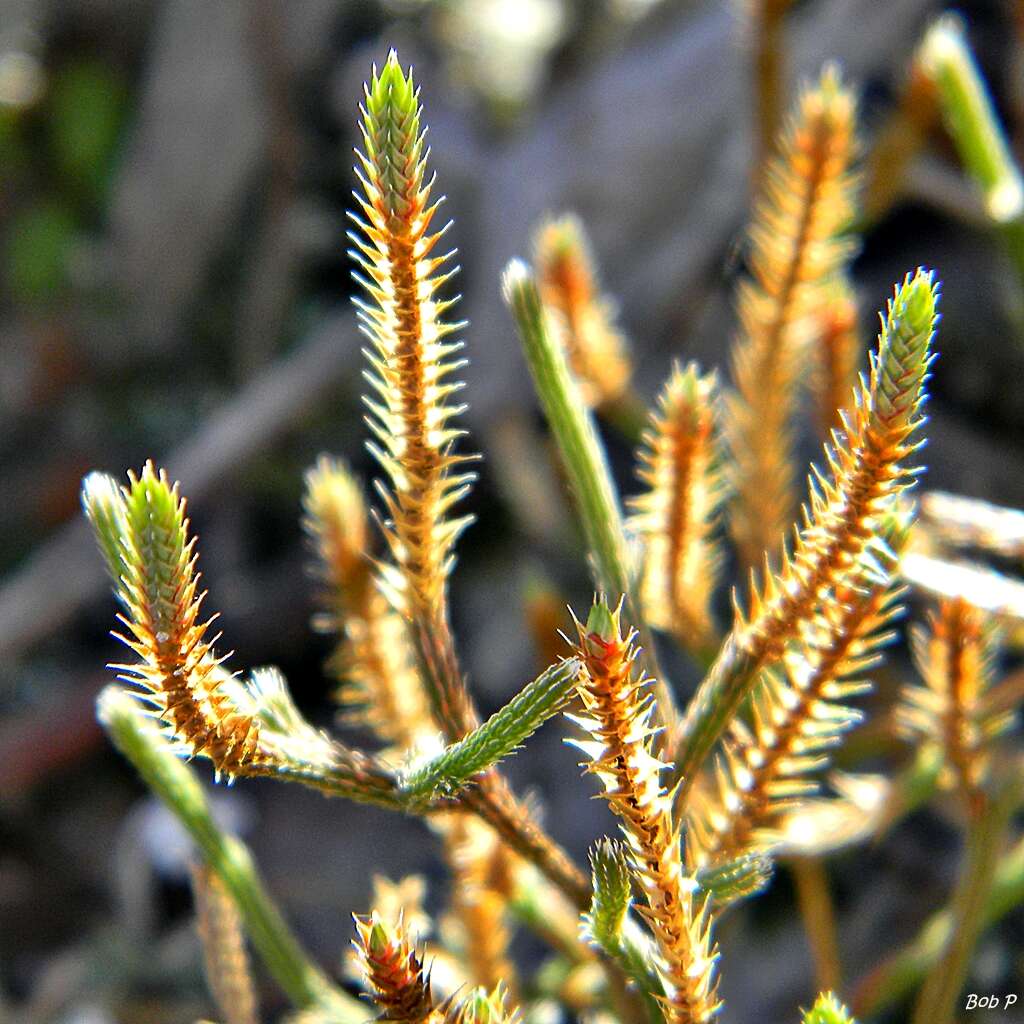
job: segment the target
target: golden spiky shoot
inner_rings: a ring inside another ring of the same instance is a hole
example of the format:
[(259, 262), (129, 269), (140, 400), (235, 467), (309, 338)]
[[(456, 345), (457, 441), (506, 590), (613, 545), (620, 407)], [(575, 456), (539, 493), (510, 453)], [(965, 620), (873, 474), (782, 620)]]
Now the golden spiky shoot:
[(357, 276), (368, 298), (356, 301), (362, 331), (369, 339), (367, 378), (373, 391), (366, 399), (373, 438), (370, 447), (388, 479), (378, 486), (387, 511), (385, 532), (397, 571), (389, 577), (397, 599), (404, 601), (410, 614), (419, 617), (435, 616), (441, 606), (457, 537), (471, 519), (451, 516), (452, 507), (469, 489), (472, 474), (462, 471), (469, 457), (454, 452), (460, 433), (450, 422), (464, 408), (451, 401), (461, 385), (450, 378), (464, 363), (454, 357), (462, 346), (450, 336), (464, 325), (444, 318), (454, 299), (441, 299), (437, 293), (455, 271), (444, 269), (452, 254), (432, 255), (445, 229), (431, 231), (431, 222), (440, 200), (431, 201), (433, 180), (426, 177), (427, 158), (417, 89), (392, 50), (380, 72), (375, 68), (366, 88), (360, 128), (363, 146), (356, 171), (365, 194), (356, 196), (363, 216), (352, 215), (358, 230), (350, 233)]
[(690, 856), (698, 866), (734, 859), (748, 852), (772, 848), (779, 840), (778, 821), (818, 790), (818, 776), (829, 763), (831, 752), (863, 715), (847, 703), (870, 688), (862, 674), (878, 661), (878, 648), (894, 636), (887, 626), (898, 612), (898, 591), (892, 581), (896, 557), (879, 553), (878, 567), (866, 568), (859, 578), (839, 589), (834, 600), (809, 625), (800, 643), (786, 651), (780, 671), (767, 670), (753, 695), (751, 725), (735, 718), (718, 760), (714, 780), (693, 796), (689, 814)]
[(324, 610), (313, 622), (319, 630), (339, 635), (341, 640), (328, 661), (328, 669), (341, 683), (337, 695), (350, 720), (367, 727), (396, 751), (416, 746), (434, 731), (404, 621), (390, 605), (378, 585), (369, 555), (368, 519), (363, 494), (343, 462), (323, 456), (306, 475), (303, 524), (317, 558), (316, 572), (321, 581)]
[(916, 665), (925, 685), (906, 687), (898, 721), (908, 735), (937, 743), (944, 753), (943, 773), (940, 782), (959, 791), (973, 811), (977, 809), (991, 764), (991, 741), (1009, 728), (1013, 720), (1013, 712), (987, 710), (985, 700), (993, 681), (993, 664), (998, 650), (993, 629), (985, 614), (961, 598), (942, 600), (936, 611), (930, 616), (927, 629), (917, 629), (913, 635), (913, 648)]
[(111, 493), (87, 482), (82, 498), (109, 561), (115, 558), (110, 539), (104, 540), (101, 525), (120, 524), (117, 588), (123, 611), (117, 615), (126, 632), (115, 634), (139, 657), (135, 663), (113, 665), (121, 679), (139, 688), (138, 696), (169, 729), (188, 754), (209, 757), (218, 773), (230, 777), (261, 760), (258, 742), (259, 724), (250, 707), (241, 705), (238, 692), (207, 636), (211, 620), (202, 621), (200, 611), (205, 592), (200, 593), (194, 538), (190, 538), (184, 500), (162, 470), (158, 473), (148, 461), (139, 476), (129, 472), (129, 485), (121, 489), (119, 510), (115, 513)]
[(220, 878), (206, 866), (195, 865), (192, 869), (192, 887), (195, 901), (197, 928), (202, 943), (207, 980), (214, 999), (227, 1024), (256, 1024), (258, 1017), (256, 997), (238, 908)]
[(590, 244), (581, 221), (573, 214), (543, 221), (535, 236), (535, 270), (542, 301), (565, 349), (569, 364), (578, 381), (584, 402), (591, 407), (601, 406), (621, 397), (629, 385), (632, 369), (624, 338), (615, 324), (615, 309), (613, 303), (601, 293)]
[(637, 655), (633, 631), (624, 636), (621, 627), (621, 606), (613, 612), (602, 600), (594, 604), (585, 626), (576, 621), (578, 636), (577, 653), (584, 667), (578, 684), (586, 715), (569, 717), (589, 735), (589, 739), (573, 741), (588, 757), (587, 770), (598, 776), (605, 788), (603, 795), (618, 818), (630, 852), (632, 867), (645, 901), (638, 909), (651, 928), (658, 951), (658, 969), (665, 983), (664, 1015), (668, 1024), (695, 1024), (712, 1020), (720, 1007), (715, 970), (718, 953), (711, 939), (710, 907), (707, 895), (697, 895), (697, 881), (684, 873), (679, 830), (672, 819), (672, 801), (659, 779), (666, 766), (653, 752), (651, 719), (653, 699), (634, 665)]
[(831, 65), (814, 85), (804, 89), (765, 173), (762, 192), (754, 207), (750, 232), (750, 274), (737, 291), (740, 331), (734, 348), (733, 373), (737, 391), (727, 407), (735, 496), (732, 530), (745, 564), (759, 565), (765, 552), (774, 552), (792, 522), (795, 503), (792, 425), (803, 358), (806, 354), (810, 326), (809, 317), (818, 289), (847, 261), (852, 247), (840, 234), (852, 216), (855, 180), (850, 171), (855, 148), (855, 99)]
[(356, 937), (353, 943), (362, 968), (365, 985), (381, 1013), (379, 1019), (414, 1024), (428, 1020), (436, 1012), (429, 976), (402, 921), (393, 926), (385, 922), (374, 912), (365, 918), (355, 917)]
[(821, 289), (818, 309), (815, 314), (815, 326), (817, 358), (812, 378), (820, 432), (826, 438), (833, 429), (842, 429), (842, 413), (849, 405), (852, 392), (856, 385), (858, 369), (863, 348), (858, 327), (858, 313), (856, 299), (851, 282), (846, 274), (840, 274)]
[(815, 629), (833, 630), (831, 612), (837, 593), (854, 584), (880, 542), (893, 500), (912, 483), (914, 470), (905, 463), (918, 446), (911, 438), (918, 425), (936, 320), (937, 286), (932, 274), (921, 269), (905, 279), (888, 306), (870, 368), (870, 378), (859, 383), (851, 411), (844, 415), (845, 434), (833, 433), (833, 446), (825, 449), (829, 475), (814, 469), (803, 525), (795, 537), (792, 553), (783, 551), (778, 574), (767, 573), (763, 588), (755, 587), (746, 613), (737, 604), (734, 625), (713, 665), (690, 704), (680, 734), (676, 771), (687, 785), (756, 682), (762, 669), (782, 656), (788, 645), (813, 623)]
[(686, 647), (699, 649), (707, 647), (714, 635), (710, 606), (721, 563), (721, 551), (712, 536), (724, 494), (716, 427), (715, 399), (717, 383), (714, 374), (702, 375), (693, 362), (684, 369), (675, 366), (661, 394), (644, 441), (638, 475), (649, 489), (631, 502), (635, 512), (631, 524), (644, 540), (641, 598), (648, 622), (654, 627), (674, 632)]

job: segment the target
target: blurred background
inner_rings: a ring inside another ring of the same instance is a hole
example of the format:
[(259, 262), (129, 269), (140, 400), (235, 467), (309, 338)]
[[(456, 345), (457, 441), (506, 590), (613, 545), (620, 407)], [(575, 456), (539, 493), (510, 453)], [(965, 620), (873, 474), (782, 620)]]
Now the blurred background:
[[(361, 362), (344, 241), (358, 100), (369, 67), (395, 45), (422, 85), (433, 156), (461, 255), (472, 445), (485, 454), (453, 587), (453, 615), (466, 668), (486, 712), (532, 676), (542, 657), (530, 634), (531, 596), (546, 588), (580, 605), (590, 596), (585, 566), (497, 281), (508, 257), (529, 254), (532, 230), (544, 212), (578, 211), (590, 230), (606, 289), (618, 299), (641, 394), (652, 396), (676, 356), (726, 368), (753, 150), (752, 23), (741, 2), (673, 0), (0, 0), (0, 1021), (191, 1021), (210, 1012), (190, 912), (186, 843), (99, 733), (92, 703), (119, 651), (109, 635), (114, 607), (76, 502), (81, 474), (96, 467), (119, 475), (151, 456), (182, 483), (201, 542), (201, 565), (236, 668), (277, 663), (314, 720), (332, 719), (321, 663), (330, 642), (308, 630), (314, 601), (299, 522), (302, 473), (322, 450), (345, 456), (368, 479), (360, 406)], [(943, 324), (929, 410), (929, 485), (1011, 505), (1024, 506), (1023, 304), (1019, 285), (940, 129), (931, 130), (902, 182), (878, 183), (855, 272), (866, 338), (893, 282), (920, 263), (936, 267), (944, 283)], [(371, 875), (423, 871), (444, 893), (435, 837), (417, 823), (265, 782), (215, 789), (218, 812), (252, 844), (271, 890), (322, 963), (338, 968), (354, 912), (366, 912)], [(944, 7), (922, 0), (806, 0), (793, 4), (777, 47), (788, 89), (835, 57), (861, 92), (865, 149), (892, 120), (921, 28)], [(946, 897), (953, 875), (954, 829), (933, 812), (918, 813), (878, 845), (840, 856), (835, 870), (845, 963), (851, 978), (916, 928)], [(720, 934), (726, 958), (726, 1020), (784, 1021), (812, 997), (810, 961), (783, 872), (770, 893), (728, 919)], [(537, 792), (554, 832), (579, 857), (610, 824), (553, 722), (510, 767), (518, 786)], [(1024, 154), (1024, 12), (1017, 2), (978, 2), (959, 6), (1019, 156)], [(1020, 991), (1024, 921), (1018, 912), (982, 940), (975, 990)], [(633, 488), (630, 446), (612, 434), (608, 440), (623, 489)], [(269, 1020), (281, 1007), (269, 986), (263, 1003)]]

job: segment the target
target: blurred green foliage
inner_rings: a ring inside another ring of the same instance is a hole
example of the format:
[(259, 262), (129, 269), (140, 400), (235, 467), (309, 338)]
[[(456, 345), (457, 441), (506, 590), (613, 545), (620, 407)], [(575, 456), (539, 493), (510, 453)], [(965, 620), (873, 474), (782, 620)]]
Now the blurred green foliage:
[(55, 169), (65, 187), (79, 189), (85, 202), (102, 201), (125, 118), (127, 99), (127, 92), (121, 78), (112, 68), (94, 60), (80, 60), (63, 67), (54, 74), (47, 100), (46, 129)]

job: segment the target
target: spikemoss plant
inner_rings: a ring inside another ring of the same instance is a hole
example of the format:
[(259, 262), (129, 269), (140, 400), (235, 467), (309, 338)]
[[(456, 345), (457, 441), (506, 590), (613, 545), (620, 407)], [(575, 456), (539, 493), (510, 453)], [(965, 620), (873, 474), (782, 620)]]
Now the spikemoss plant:
[[(299, 1010), (294, 1021), (355, 1022), (368, 1013), (305, 955), (270, 901), (243, 846), (217, 829), (184, 758), (206, 760), (224, 781), (265, 776), (424, 818), (438, 837), (455, 884), (436, 936), (422, 907), (423, 881), (377, 882), (375, 906), (356, 908), (355, 972), (382, 1020), (490, 1024), (541, 1014), (548, 999), (593, 1019), (703, 1024), (724, 1016), (719, 977), (744, 970), (720, 952), (714, 929), (729, 906), (769, 886), (775, 864), (799, 853), (809, 938), (831, 949), (829, 978), (842, 984), (824, 858), (837, 847), (869, 837), (949, 783), (965, 821), (969, 852), (951, 906), (918, 943), (880, 967), (854, 994), (871, 1013), (925, 980), (916, 1017), (924, 1024), (949, 1021), (980, 929), (1024, 896), (1021, 849), (999, 859), (1019, 789), (1006, 781), (1013, 761), (994, 752), (1006, 737), (1016, 693), (995, 683), (992, 624), (971, 593), (947, 593), (917, 645), (924, 685), (907, 689), (898, 717), (917, 755), (897, 779), (825, 772), (863, 714), (862, 696), (900, 609), (909, 550), (955, 569), (960, 548), (1021, 551), (1018, 514), (931, 496), (922, 526), (907, 493), (919, 471), (924, 387), (933, 358), (939, 288), (933, 273), (919, 268), (896, 285), (863, 378), (849, 267), (856, 127), (855, 94), (832, 67), (803, 90), (763, 172), (750, 233), (749, 277), (740, 286), (733, 392), (695, 365), (675, 366), (650, 409), (637, 467), (642, 486), (625, 518), (594, 416), (606, 414), (613, 429), (643, 400), (630, 390), (631, 364), (579, 220), (563, 216), (539, 228), (534, 267), (513, 260), (502, 284), (570, 489), (598, 596), (552, 663), (486, 720), (476, 711), (450, 624), (447, 589), (474, 482), (457, 397), (461, 324), (451, 318), (450, 255), (441, 252), (418, 88), (393, 51), (365, 87), (352, 252), (363, 293), (355, 302), (368, 345), (368, 445), (381, 470), (373, 513), (345, 463), (324, 456), (307, 475), (303, 509), (323, 605), (315, 624), (338, 638), (327, 666), (347, 717), (376, 736), (377, 751), (357, 750), (302, 718), (279, 671), (231, 672), (216, 650), (182, 495), (151, 462), (121, 485), (101, 473), (87, 477), (81, 497), (118, 597), (119, 636), (132, 654), (100, 701), (100, 718), (118, 747), (187, 826), (197, 845), (196, 894), (211, 986), (225, 1020), (249, 1023), (259, 1016), (242, 933)], [(586, 873), (542, 826), (536, 807), (512, 793), (500, 764), (572, 700), (576, 743), (622, 834), (597, 841)], [(818, 423), (831, 430), (798, 523), (792, 525), (796, 414), (803, 385), (815, 392)], [(654, 630), (709, 668), (683, 710), (656, 658)], [(741, 561), (758, 567), (723, 636), (712, 608), (732, 533)], [(518, 926), (530, 928), (553, 952), (537, 973), (522, 973), (510, 941)], [(803, 1016), (804, 1024), (851, 1024), (837, 996), (823, 994)]]

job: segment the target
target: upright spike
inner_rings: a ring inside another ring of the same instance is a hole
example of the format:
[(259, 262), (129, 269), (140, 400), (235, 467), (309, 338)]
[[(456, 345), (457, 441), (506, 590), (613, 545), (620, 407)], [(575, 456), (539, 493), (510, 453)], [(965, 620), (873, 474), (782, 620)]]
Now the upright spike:
[(844, 437), (834, 434), (834, 447), (825, 449), (830, 475), (815, 471), (809, 482), (809, 499), (791, 556), (784, 548), (777, 576), (768, 575), (762, 592), (754, 589), (748, 614), (737, 611), (733, 628), (689, 707), (679, 737), (675, 770), (685, 789), (692, 785), (696, 772), (756, 683), (763, 668), (779, 658), (813, 617), (830, 629), (825, 611), (835, 603), (835, 593), (854, 583), (879, 542), (893, 500), (913, 482), (914, 470), (905, 463), (918, 447), (911, 437), (919, 424), (936, 320), (937, 284), (932, 274), (920, 269), (898, 286), (883, 319), (876, 352), (872, 354), (870, 378), (859, 385)]
[(115, 567), (114, 539), (120, 532), (118, 594), (125, 611), (117, 616), (127, 632), (116, 635), (139, 657), (135, 663), (114, 665), (123, 679), (141, 689), (140, 696), (192, 754), (210, 758), (218, 772), (230, 777), (261, 760), (258, 719), (226, 672), (206, 635), (210, 623), (199, 618), (204, 594), (199, 592), (194, 539), (190, 539), (184, 501), (165, 474), (148, 461), (139, 476), (130, 473), (119, 507), (109, 487), (94, 475), (87, 478), (82, 498), (112, 572)]
[(734, 349), (733, 364), (736, 392), (727, 409), (735, 503), (731, 526), (746, 565), (759, 565), (765, 551), (774, 552), (792, 520), (795, 502), (792, 424), (802, 363), (807, 351), (809, 316), (822, 283), (833, 276), (850, 256), (851, 243), (840, 236), (852, 216), (855, 179), (849, 171), (855, 147), (855, 99), (831, 65), (813, 86), (806, 87), (762, 179), (762, 193), (755, 205), (750, 233), (750, 275), (737, 292), (741, 329)]
[(428, 974), (402, 923), (392, 927), (385, 923), (376, 912), (365, 918), (355, 917), (356, 937), (354, 945), (362, 965), (365, 983), (381, 1013), (380, 1019), (408, 1024), (420, 1024), (432, 1018), (435, 1008)]
[(833, 993), (822, 993), (818, 998), (811, 1009), (803, 1012), (802, 1024), (857, 1024), (844, 1005), (843, 1005)]
[(509, 1009), (507, 988), (500, 984), (490, 989), (478, 986), (460, 999), (451, 1001), (445, 1006), (444, 1017), (445, 1024), (517, 1024), (521, 1019), (519, 1008)]
[(641, 598), (646, 618), (652, 626), (674, 632), (687, 648), (701, 650), (711, 645), (715, 634), (710, 605), (721, 562), (720, 549), (712, 537), (724, 495), (714, 407), (717, 382), (713, 373), (703, 377), (693, 362), (684, 369), (675, 366), (659, 398), (657, 411), (651, 417), (651, 428), (645, 435), (638, 474), (648, 489), (630, 502), (635, 511), (631, 524), (645, 541)]
[(657, 968), (665, 984), (664, 1011), (667, 1024), (702, 1024), (713, 1019), (720, 1008), (715, 971), (718, 954), (711, 937), (710, 901), (695, 879), (684, 872), (679, 833), (672, 820), (672, 800), (658, 779), (667, 766), (652, 753), (652, 698), (645, 692), (646, 680), (636, 678), (634, 633), (623, 636), (620, 623), (621, 604), (614, 612), (600, 599), (593, 606), (585, 626), (578, 622), (577, 654), (584, 667), (578, 684), (586, 715), (572, 718), (591, 738), (575, 744), (588, 756), (587, 771), (597, 775), (605, 787), (603, 795), (618, 818), (628, 845), (633, 871), (645, 899), (641, 912), (652, 931), (658, 951)]
[(320, 631), (336, 633), (342, 638), (328, 660), (328, 668), (341, 684), (336, 695), (351, 721), (368, 727), (396, 753), (418, 746), (435, 733), (423, 685), (414, 663), (414, 655), (402, 617), (390, 605), (378, 586), (370, 556), (366, 508), (361, 491), (343, 462), (323, 455), (306, 475), (303, 524), (317, 558), (315, 570), (323, 585), (322, 599), (324, 610), (313, 622)]
[(460, 386), (449, 379), (461, 364), (453, 356), (460, 346), (448, 337), (462, 325), (444, 320), (443, 313), (449, 304), (436, 293), (451, 272), (442, 271), (450, 255), (430, 256), (445, 229), (431, 233), (431, 222), (438, 203), (429, 201), (434, 181), (426, 176), (427, 159), (418, 93), (411, 74), (404, 72), (393, 50), (381, 70), (375, 68), (366, 89), (361, 129), (363, 147), (356, 172), (362, 185), (361, 216), (352, 215), (357, 229), (351, 233), (356, 279), (363, 285), (368, 301), (356, 302), (362, 329), (370, 341), (367, 377), (373, 390), (367, 399), (368, 421), (375, 439), (369, 445), (389, 481), (380, 487), (387, 514), (385, 532), (398, 572), (392, 578), (397, 593), (411, 614), (435, 614), (441, 606), (456, 539), (470, 519), (450, 517), (450, 509), (468, 491), (472, 476), (463, 470), (469, 457), (454, 451), (461, 432), (450, 422), (462, 409), (450, 400)]
[(593, 408), (619, 399), (628, 387), (632, 371), (623, 336), (614, 324), (615, 307), (600, 291), (591, 250), (582, 222), (572, 214), (543, 221), (535, 237), (535, 266), (538, 286), (543, 302), (555, 325), (572, 369), (580, 384), (580, 392), (586, 404)]
[(899, 720), (905, 734), (937, 743), (943, 751), (945, 765), (939, 782), (958, 790), (973, 810), (979, 809), (982, 798), (982, 788), (991, 767), (991, 741), (1010, 727), (1014, 717), (1012, 712), (988, 710), (984, 701), (992, 684), (993, 664), (997, 650), (993, 629), (981, 611), (959, 598), (940, 601), (938, 609), (930, 618), (927, 630), (917, 630), (913, 637), (915, 661), (925, 685), (906, 687)]

